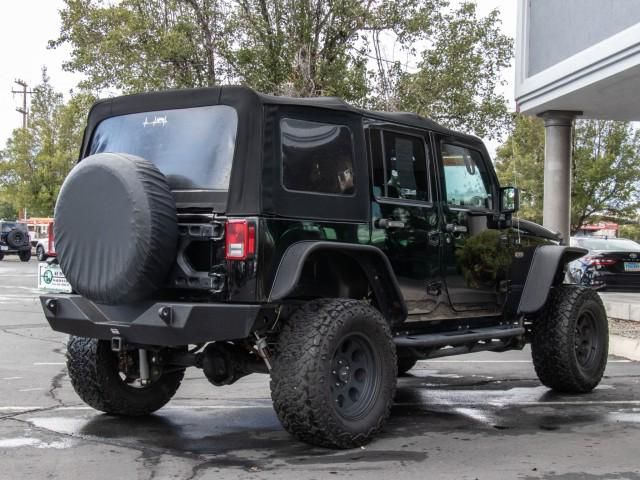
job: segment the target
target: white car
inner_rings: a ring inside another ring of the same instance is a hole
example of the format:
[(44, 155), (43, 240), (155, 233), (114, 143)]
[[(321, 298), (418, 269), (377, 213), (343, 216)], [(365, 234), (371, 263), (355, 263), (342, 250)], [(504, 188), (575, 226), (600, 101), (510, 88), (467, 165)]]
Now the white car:
[(49, 256), (49, 241), (48, 237), (37, 239), (36, 246), (36, 256), (39, 261), (45, 261)]

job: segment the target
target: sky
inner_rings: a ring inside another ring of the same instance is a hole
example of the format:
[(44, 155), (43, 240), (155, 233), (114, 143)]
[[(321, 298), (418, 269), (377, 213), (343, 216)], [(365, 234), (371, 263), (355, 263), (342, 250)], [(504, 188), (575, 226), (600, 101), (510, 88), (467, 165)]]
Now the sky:
[[(57, 38), (60, 30), (60, 21), (58, 12), (64, 5), (63, 0), (0, 0), (2, 11), (0, 18), (0, 85), (0, 149), (4, 146), (13, 129), (21, 127), (22, 117), (15, 109), (21, 106), (22, 95), (11, 94), (11, 90), (22, 89), (14, 83), (15, 78), (23, 80), (31, 87), (40, 83), (42, 66), (46, 67), (53, 87), (66, 95), (82, 79), (80, 75), (62, 71), (62, 64), (70, 55), (70, 48), (65, 47), (52, 50), (47, 48), (48, 41)], [(517, 0), (477, 0), (479, 12), (483, 16), (495, 8), (500, 11), (504, 33), (515, 38), (516, 24), (516, 8)], [(515, 109), (513, 80), (514, 72), (512, 68), (502, 72), (507, 84), (502, 90), (509, 102), (511, 110)], [(490, 150), (494, 150), (496, 145), (490, 144)]]

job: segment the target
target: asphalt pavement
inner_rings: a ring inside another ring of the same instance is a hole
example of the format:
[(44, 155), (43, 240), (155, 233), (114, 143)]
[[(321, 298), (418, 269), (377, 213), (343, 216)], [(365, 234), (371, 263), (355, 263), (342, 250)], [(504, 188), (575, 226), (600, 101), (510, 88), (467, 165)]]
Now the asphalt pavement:
[(282, 430), (271, 406), (267, 376), (251, 375), (228, 387), (211, 387), (198, 370), (190, 370), (174, 400), (156, 414), (146, 418), (124, 419), (101, 414), (81, 403), (69, 383), (65, 366), (65, 336), (50, 330), (43, 318), (35, 289), (37, 261), (23, 263), (9, 257), (0, 262), (0, 479), (154, 479), (237, 478), (300, 479), (349, 478), (385, 479), (394, 477), (448, 479), (640, 479), (640, 363), (611, 356), (602, 384), (591, 394), (578, 396), (556, 395), (540, 385), (531, 366), (529, 350), (499, 354), (485, 353), (420, 362), (408, 377), (401, 378), (391, 418), (381, 435), (365, 448), (344, 451), (326, 450), (299, 443)]

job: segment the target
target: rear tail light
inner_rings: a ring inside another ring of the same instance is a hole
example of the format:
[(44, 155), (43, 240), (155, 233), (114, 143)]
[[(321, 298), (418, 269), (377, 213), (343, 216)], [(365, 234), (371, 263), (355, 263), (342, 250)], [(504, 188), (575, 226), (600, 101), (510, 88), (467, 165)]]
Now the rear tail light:
[(226, 242), (226, 260), (245, 260), (254, 256), (255, 252), (256, 234), (255, 224), (243, 219), (230, 219), (226, 224), (226, 230), (225, 234)]
[(585, 262), (592, 266), (609, 266), (614, 264), (617, 263), (617, 259), (605, 258), (591, 257), (587, 257)]

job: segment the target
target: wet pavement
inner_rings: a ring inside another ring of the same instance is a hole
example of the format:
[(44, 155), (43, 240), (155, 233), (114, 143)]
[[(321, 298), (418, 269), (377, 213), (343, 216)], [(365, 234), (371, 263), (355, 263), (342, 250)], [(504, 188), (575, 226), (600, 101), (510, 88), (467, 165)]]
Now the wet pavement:
[(519, 478), (528, 479), (640, 479), (640, 364), (611, 356), (603, 383), (592, 394), (579, 396), (558, 395), (539, 385), (527, 351), (498, 354), (485, 353), (420, 362), (410, 375), (401, 379), (392, 415), (383, 433), (366, 448), (343, 451), (318, 449), (297, 442), (282, 430), (272, 409), (266, 376), (252, 375), (229, 387), (212, 387), (197, 370), (190, 370), (174, 400), (152, 417), (127, 420), (98, 413), (80, 402), (70, 385), (64, 364), (65, 337), (49, 330), (40, 312), (34, 288), (37, 262), (22, 264), (14, 258), (0, 261), (0, 479), (39, 478), (139, 478), (143, 479), (248, 478), (319, 479), (339, 477), (381, 479), (401, 475), (406, 478), (467, 479)]

